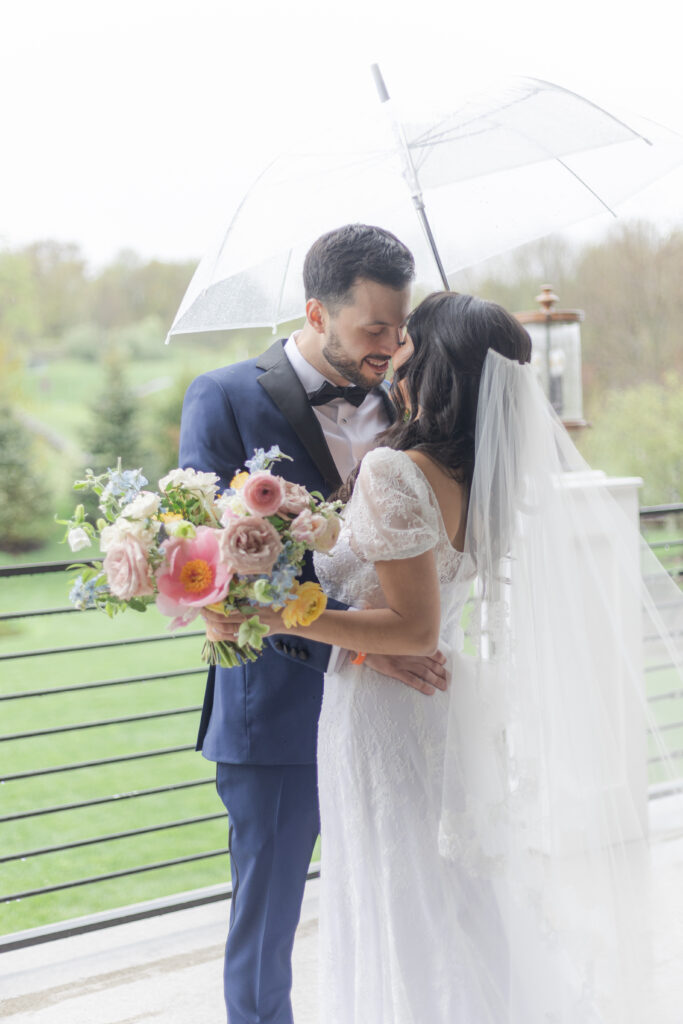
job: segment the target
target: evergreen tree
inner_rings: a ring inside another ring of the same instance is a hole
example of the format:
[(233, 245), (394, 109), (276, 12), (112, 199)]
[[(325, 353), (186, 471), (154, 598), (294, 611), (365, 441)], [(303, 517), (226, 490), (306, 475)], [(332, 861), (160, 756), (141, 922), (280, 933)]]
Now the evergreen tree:
[(85, 445), (91, 452), (93, 470), (97, 473), (102, 472), (109, 467), (115, 467), (120, 457), (124, 469), (140, 468), (142, 453), (141, 433), (138, 424), (138, 403), (126, 380), (122, 356), (114, 351), (104, 358), (105, 382), (104, 388), (92, 407), (93, 421), (92, 433)]
[(0, 549), (13, 553), (33, 549), (45, 541), (45, 511), (49, 501), (49, 493), (36, 467), (36, 457), (34, 439), (29, 430), (23, 425), (10, 404), (0, 396)]

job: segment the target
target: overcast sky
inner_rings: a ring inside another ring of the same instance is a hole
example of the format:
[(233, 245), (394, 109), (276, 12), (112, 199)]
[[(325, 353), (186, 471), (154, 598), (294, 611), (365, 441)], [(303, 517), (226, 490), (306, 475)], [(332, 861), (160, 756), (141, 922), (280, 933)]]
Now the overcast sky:
[[(399, 106), (414, 111), (454, 108), (468, 94), (500, 75), (519, 74), (556, 81), (628, 120), (629, 111), (653, 119), (683, 134), (683, 96), (679, 36), (670, 0), (650, 0), (642, 6), (604, 0), (572, 0), (564, 6), (539, 0), (404, 3), (400, 0), (296, 0), (292, 2), (211, 0), (4, 0), (0, 17), (0, 94), (2, 98), (2, 151), (0, 155), (0, 243), (13, 246), (44, 237), (77, 242), (95, 265), (129, 246), (145, 257), (198, 259), (226, 222), (241, 192), (265, 161), (293, 141), (310, 139), (333, 126), (342, 113), (377, 104), (368, 65), (377, 60)], [(628, 207), (628, 214), (648, 216), (664, 227), (683, 223), (683, 174), (678, 171)]]

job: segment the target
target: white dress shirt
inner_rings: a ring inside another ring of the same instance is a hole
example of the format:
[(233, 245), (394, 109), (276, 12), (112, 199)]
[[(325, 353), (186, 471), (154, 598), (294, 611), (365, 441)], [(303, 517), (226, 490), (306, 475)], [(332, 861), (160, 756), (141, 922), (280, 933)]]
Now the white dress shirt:
[[(341, 398), (335, 399), (324, 405), (313, 406), (313, 411), (320, 423), (331, 454), (341, 478), (345, 480), (356, 465), (372, 447), (376, 438), (390, 423), (384, 401), (378, 393), (371, 391), (358, 408)], [(327, 378), (309, 363), (300, 352), (296, 340), (298, 332), (294, 332), (285, 345), (285, 352), (297, 376), (309, 396), (320, 388)]]
[[(384, 401), (378, 393), (370, 392), (359, 407), (340, 398), (312, 408), (321, 426), (332, 457), (342, 480), (346, 479), (355, 466), (372, 447), (376, 438), (390, 423)], [(309, 396), (319, 389), (327, 379), (302, 356), (297, 344), (298, 331), (292, 334), (286, 343), (284, 349), (293, 369)], [(328, 674), (339, 670), (347, 652), (333, 645), (327, 667)]]

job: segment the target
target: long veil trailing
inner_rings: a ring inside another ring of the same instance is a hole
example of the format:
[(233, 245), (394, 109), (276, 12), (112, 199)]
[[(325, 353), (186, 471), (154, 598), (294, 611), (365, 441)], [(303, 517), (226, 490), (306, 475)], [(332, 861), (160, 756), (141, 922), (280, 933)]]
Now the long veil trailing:
[(668, 756), (650, 717), (644, 689), (643, 630), (656, 640), (647, 647), (683, 681), (683, 666), (672, 633), (683, 635), (683, 597), (611, 493), (605, 476), (588, 469), (544, 396), (532, 370), (489, 350), (480, 384), (474, 476), (469, 503), (465, 569), (474, 583), (464, 650), (454, 656), (439, 841), (441, 854), (462, 866), (463, 900), (472, 899), (472, 882), (478, 883), (482, 905), (470, 934), (471, 969), (476, 973), (487, 1021), (497, 1024), (641, 1024), (650, 1019), (647, 818), (648, 731), (665, 768)]

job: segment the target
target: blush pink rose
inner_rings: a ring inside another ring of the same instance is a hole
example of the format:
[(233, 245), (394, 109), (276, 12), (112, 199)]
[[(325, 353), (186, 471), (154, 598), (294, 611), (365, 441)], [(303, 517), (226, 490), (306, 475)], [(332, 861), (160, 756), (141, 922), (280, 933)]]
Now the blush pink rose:
[(232, 567), (234, 572), (245, 574), (270, 573), (282, 549), (282, 544), (277, 530), (265, 518), (254, 516), (238, 518), (227, 522), (224, 531), (218, 531), (223, 560)]
[(144, 547), (136, 537), (131, 534), (125, 534), (109, 547), (103, 562), (103, 569), (106, 575), (111, 592), (122, 600), (154, 594), (153, 578)]
[(311, 495), (304, 486), (290, 481), (284, 481), (284, 499), (278, 510), (278, 514), (290, 517), (296, 516), (305, 509), (309, 508), (311, 499)]
[(251, 515), (265, 517), (276, 514), (285, 496), (282, 478), (273, 475), (266, 471), (260, 471), (250, 476), (238, 494)]
[(293, 538), (297, 541), (304, 543), (309, 547), (314, 547), (316, 540), (324, 534), (327, 528), (327, 520), (321, 514), (311, 512), (310, 509), (305, 509), (293, 520), (290, 529)]
[(234, 572), (223, 560), (218, 537), (223, 532), (204, 526), (199, 526), (194, 538), (172, 537), (161, 545), (165, 557), (157, 577), (158, 594), (156, 603), (161, 613), (174, 618), (172, 629), (191, 621), (201, 607), (220, 601), (226, 596)]
[(341, 522), (337, 516), (332, 516), (328, 517), (324, 517), (325, 527), (321, 532), (317, 533), (313, 543), (313, 549), (318, 552), (325, 553), (329, 553), (336, 543), (341, 529)]

